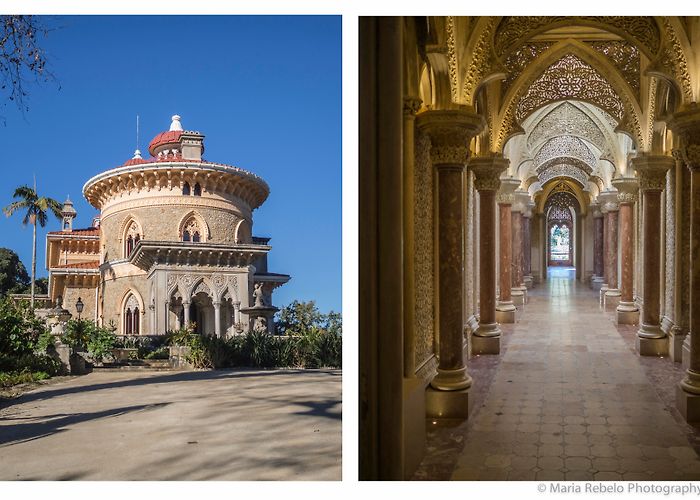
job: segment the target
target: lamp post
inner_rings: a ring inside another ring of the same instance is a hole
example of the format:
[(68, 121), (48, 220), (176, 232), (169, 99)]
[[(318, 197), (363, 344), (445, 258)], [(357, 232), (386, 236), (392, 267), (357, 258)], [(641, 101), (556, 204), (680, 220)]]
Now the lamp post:
[(79, 297), (75, 305), (77, 313), (78, 313), (78, 321), (80, 321), (82, 312), (84, 307), (84, 303), (82, 301), (81, 297)]

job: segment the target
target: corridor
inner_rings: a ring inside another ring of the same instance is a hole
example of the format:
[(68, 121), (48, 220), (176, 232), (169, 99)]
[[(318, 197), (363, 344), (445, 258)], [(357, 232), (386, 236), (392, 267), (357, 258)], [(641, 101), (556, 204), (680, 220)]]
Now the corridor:
[(680, 416), (674, 407), (675, 386), (682, 377), (682, 367), (666, 358), (643, 358), (634, 352), (635, 326), (616, 327), (612, 312), (601, 312), (597, 292), (574, 280), (572, 270), (551, 269), (549, 280), (528, 291), (529, 301), (524, 312), (519, 309), (515, 325), (502, 325), (504, 333), (501, 356), (476, 356), (469, 360), (468, 368), (475, 381), (470, 396), (473, 403), (469, 420), (456, 426), (429, 421), (427, 453), (413, 479), (494, 480), (679, 480), (700, 479), (700, 462), (691, 444), (697, 442), (698, 434)]

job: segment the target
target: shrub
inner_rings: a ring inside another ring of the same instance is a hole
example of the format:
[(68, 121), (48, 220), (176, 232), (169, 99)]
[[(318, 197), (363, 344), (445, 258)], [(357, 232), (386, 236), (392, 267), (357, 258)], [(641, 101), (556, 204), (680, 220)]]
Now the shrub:
[(0, 387), (4, 388), (23, 383), (33, 382), (50, 378), (50, 375), (44, 372), (32, 372), (24, 371), (17, 373), (4, 373), (0, 372)]
[(0, 299), (0, 352), (15, 356), (26, 354), (33, 352), (41, 334), (46, 331), (46, 327), (41, 319), (36, 318), (27, 301), (21, 301), (16, 303), (8, 297)]
[(95, 361), (102, 362), (106, 357), (111, 356), (112, 350), (115, 346), (117, 340), (114, 331), (109, 328), (103, 327), (98, 327), (93, 324), (88, 330), (87, 351)]

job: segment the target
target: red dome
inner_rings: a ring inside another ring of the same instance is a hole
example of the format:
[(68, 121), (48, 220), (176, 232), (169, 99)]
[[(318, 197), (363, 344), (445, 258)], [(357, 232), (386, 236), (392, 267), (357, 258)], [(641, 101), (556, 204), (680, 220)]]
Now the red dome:
[(150, 143), (148, 149), (151, 155), (155, 156), (154, 149), (161, 145), (174, 144), (178, 144), (182, 132), (180, 129), (175, 131), (169, 131), (163, 132), (157, 135)]
[(138, 164), (149, 163), (148, 161), (142, 158), (132, 158), (128, 160), (121, 166), (129, 166)]

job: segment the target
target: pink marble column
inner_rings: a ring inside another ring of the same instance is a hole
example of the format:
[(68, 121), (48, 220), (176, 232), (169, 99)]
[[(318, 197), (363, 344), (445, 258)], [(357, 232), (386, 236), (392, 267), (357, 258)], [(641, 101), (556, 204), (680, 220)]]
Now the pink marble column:
[(514, 250), (512, 264), (512, 287), (517, 288), (521, 286), (523, 282), (522, 263), (522, 214), (518, 211), (512, 211), (511, 215), (512, 219), (512, 247)]
[(439, 360), (437, 374), (430, 383), (431, 387), (439, 391), (461, 391), (470, 388), (472, 380), (467, 371), (463, 349), (464, 327), (464, 275), (465, 259), (463, 242), (466, 225), (466, 205), (464, 183), (465, 167), (469, 157), (469, 141), (483, 126), (483, 119), (477, 115), (459, 110), (427, 111), (417, 116), (416, 123), (430, 138), (431, 144), (430, 155), (432, 163), (437, 172), (437, 199), (438, 280), (439, 302), (438, 344)]
[(518, 179), (508, 178), (501, 179), (500, 189), (497, 195), (499, 210), (499, 300), (496, 306), (496, 321), (500, 323), (514, 323), (516, 308), (512, 299), (512, 278), (514, 269), (513, 260), (515, 249), (513, 245), (513, 217), (512, 206), (514, 199), (513, 193), (520, 183)]
[(523, 280), (526, 287), (530, 288), (534, 285), (534, 280), (531, 271), (531, 234), (532, 212), (532, 208), (528, 206), (522, 220), (523, 224), (523, 270), (524, 276)]
[(620, 178), (612, 181), (613, 186), (618, 190), (619, 213), (621, 273), (620, 286), (620, 301), (616, 310), (617, 324), (636, 324), (639, 316), (639, 311), (633, 296), (634, 243), (633, 208), (636, 198), (638, 183), (635, 178)]
[(590, 209), (593, 219), (593, 275), (591, 279), (591, 287), (599, 290), (604, 282), (603, 259), (603, 241), (604, 237), (603, 228), (603, 215), (600, 209), (600, 204), (596, 202), (591, 204)]
[(480, 291), (479, 296), (480, 311), (479, 326), (472, 338), (472, 352), (483, 354), (498, 354), (500, 350), (500, 344), (501, 330), (496, 321), (496, 193), (501, 184), (500, 173), (508, 167), (508, 160), (498, 156), (476, 157), (469, 162), (469, 168), (475, 173), (475, 186), (479, 193), (480, 199), (479, 210), (480, 214), (479, 229), (480, 233), (479, 278)]
[(668, 340), (666, 334), (660, 327), (660, 290), (661, 268), (661, 195), (666, 183), (666, 172), (674, 165), (675, 161), (671, 156), (644, 155), (636, 156), (631, 162), (638, 175), (642, 200), (642, 239), (644, 247), (643, 256), (643, 304), (640, 325), (637, 335), (637, 349), (641, 355), (665, 355), (668, 351)]
[(690, 321), (689, 344), (690, 355), (688, 367), (684, 379), (680, 382), (676, 395), (676, 403), (680, 412), (688, 422), (700, 422), (700, 416), (700, 110), (697, 105), (680, 112), (676, 113), (668, 123), (669, 127), (679, 139), (678, 153), (691, 172), (690, 189), (691, 193), (690, 208), (690, 241), (685, 243), (690, 245), (690, 284), (689, 317)]

